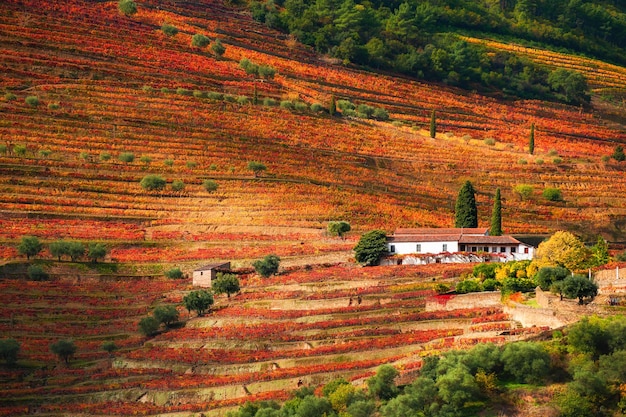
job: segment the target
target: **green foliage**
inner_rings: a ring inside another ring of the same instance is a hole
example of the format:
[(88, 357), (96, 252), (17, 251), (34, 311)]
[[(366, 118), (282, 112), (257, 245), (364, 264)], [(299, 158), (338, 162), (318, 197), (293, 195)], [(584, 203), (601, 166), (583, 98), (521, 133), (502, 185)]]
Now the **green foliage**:
[(39, 265), (32, 265), (28, 267), (27, 273), (29, 278), (34, 281), (44, 281), (49, 279), (49, 274)]
[(586, 78), (580, 72), (567, 70), (563, 68), (558, 68), (551, 72), (547, 79), (548, 84), (555, 93), (556, 98), (564, 102), (571, 104), (577, 104), (581, 105), (590, 101), (589, 89)]
[(274, 106), (277, 104), (275, 100), (273, 98), (269, 97), (265, 97), (263, 100), (263, 105), (266, 106)]
[(582, 305), (585, 298), (592, 298), (596, 296), (598, 292), (598, 286), (586, 277), (582, 275), (573, 275), (564, 279), (560, 287), (560, 289), (565, 297), (570, 299), (579, 298), (579, 304)]
[(351, 231), (351, 227), (349, 223), (344, 221), (332, 221), (328, 223), (327, 228), (328, 233), (332, 236), (337, 236), (343, 238), (347, 232)]
[(101, 152), (99, 158), (101, 161), (105, 162), (110, 160), (111, 158), (111, 154), (107, 152)]
[(159, 191), (164, 189), (166, 185), (166, 180), (159, 175), (154, 174), (150, 174), (143, 177), (140, 183), (141, 187), (145, 190), (150, 191)]
[(171, 187), (172, 191), (176, 192), (180, 192), (184, 190), (185, 188), (185, 183), (181, 180), (173, 180), (171, 184)]
[(474, 292), (480, 292), (483, 290), (481, 286), (480, 282), (471, 279), (467, 279), (461, 281), (456, 284), (455, 291), (460, 294), (464, 294)]
[(193, 95), (193, 91), (189, 89), (181, 87), (180, 87), (176, 89), (176, 94), (186, 96), (191, 96)]
[(25, 145), (21, 144), (15, 144), (13, 148), (13, 153), (21, 157), (25, 156), (27, 149)]
[(143, 335), (147, 337), (155, 335), (159, 331), (160, 325), (159, 321), (153, 316), (149, 316), (141, 319), (138, 325), (139, 326), (139, 330)]
[(175, 267), (170, 269), (165, 272), (165, 276), (170, 279), (179, 279), (183, 278), (183, 274), (182, 270), (178, 267)]
[(253, 172), (255, 177), (259, 177), (262, 172), (267, 170), (267, 166), (264, 164), (260, 162), (256, 161), (249, 161), (247, 165), (247, 168)]
[(268, 79), (272, 79), (275, 77), (276, 71), (274, 68), (268, 65), (260, 65), (258, 68), (258, 74), (261, 78)]
[(507, 344), (502, 351), (501, 359), (504, 367), (504, 371), (511, 375), (517, 382), (530, 383), (536, 383), (541, 381), (550, 373), (551, 361), (550, 356), (543, 346), (532, 342), (519, 342)]
[(53, 242), (49, 244), (49, 251), (52, 256), (57, 257), (60, 262), (63, 255), (68, 255), (69, 249), (69, 242), (61, 240), (59, 241)]
[(475, 197), (475, 191), (470, 181), (466, 181), (460, 190), (455, 205), (455, 227), (460, 228), (476, 228), (478, 225), (478, 216)]
[(23, 236), (18, 247), (18, 252), (23, 255), (26, 255), (29, 260), (31, 256), (35, 256), (39, 254), (43, 248), (43, 246), (37, 237), (33, 236)]
[(80, 242), (68, 242), (67, 249), (67, 255), (69, 255), (72, 262), (76, 261), (78, 259), (83, 257), (85, 253), (85, 246)]
[(337, 106), (334, 94), (333, 96), (331, 96), (329, 107), (329, 112), (330, 116), (334, 116), (337, 112)]
[(237, 103), (241, 105), (244, 105), (249, 103), (249, 100), (247, 96), (238, 96), (237, 99)]
[(48, 149), (40, 149), (39, 151), (39, 155), (44, 158), (46, 158), (51, 155), (52, 151)]
[(93, 263), (97, 263), (98, 259), (104, 258), (108, 252), (107, 248), (104, 244), (95, 242), (91, 242), (88, 246), (88, 251), (87, 256)]
[(272, 254), (266, 256), (261, 260), (253, 261), (253, 266), (256, 272), (261, 276), (266, 278), (277, 273), (279, 268), (280, 262), (280, 258), (277, 256)]
[(223, 55), (226, 51), (226, 49), (219, 38), (216, 38), (214, 42), (212, 43), (211, 48), (212, 52), (218, 57), (222, 57)]
[(203, 34), (197, 33), (192, 36), (191, 42), (191, 46), (200, 48), (204, 48), (209, 45), (210, 41), (210, 39), (206, 36)]
[(433, 287), (434, 291), (438, 294), (444, 294), (450, 291), (450, 289), (451, 289), (449, 285), (442, 283), (438, 283)]
[(598, 236), (597, 242), (590, 250), (591, 254), (590, 259), (590, 266), (599, 266), (607, 264), (610, 260), (608, 243), (606, 241), (602, 236)]
[(497, 263), (479, 263), (474, 266), (472, 275), (476, 277), (483, 281), (487, 279), (495, 279), (495, 271), (501, 266)]
[(386, 233), (381, 230), (375, 230), (363, 234), (354, 249), (355, 254), (355, 258), (357, 262), (368, 266), (377, 265), (382, 257), (388, 253)]
[(193, 161), (187, 161), (186, 163), (186, 167), (190, 169), (193, 169), (197, 167), (197, 162)]
[(554, 267), (546, 267), (540, 268), (535, 277), (535, 279), (542, 290), (546, 291), (554, 289), (554, 284), (563, 280), (570, 275), (570, 271), (565, 268), (560, 266)]
[(144, 155), (140, 157), (140, 161), (145, 164), (148, 165), (152, 162), (152, 158), (146, 155)]
[(122, 162), (127, 163), (131, 163), (134, 161), (135, 157), (134, 153), (130, 152), (123, 152), (119, 154), (118, 159)]
[(183, 304), (189, 312), (194, 311), (196, 312), (198, 316), (202, 316), (214, 303), (214, 299), (213, 295), (210, 291), (206, 290), (195, 290), (183, 297)]
[(543, 190), (542, 195), (546, 200), (551, 201), (557, 202), (563, 200), (562, 193), (559, 188), (548, 187)]
[(60, 109), (61, 106), (60, 105), (58, 102), (48, 103), (48, 109), (52, 110), (56, 110)]
[(135, 1), (131, 0), (119, 0), (118, 3), (118, 9), (120, 13), (128, 17), (133, 15), (137, 13), (138, 10)]
[(103, 350), (111, 355), (114, 351), (119, 349), (119, 347), (112, 341), (105, 341), (102, 345), (102, 350)]
[(236, 293), (240, 291), (240, 283), (236, 275), (234, 274), (218, 272), (215, 279), (212, 283), (212, 288), (215, 294), (226, 294), (229, 299), (230, 295)]
[(489, 234), (492, 236), (502, 236), (502, 226), (501, 203), (501, 199), (500, 188), (497, 188), (496, 191), (493, 208), (492, 210), (491, 225)]
[(20, 343), (15, 340), (16, 339), (9, 338), (5, 339), (0, 339), (0, 357), (6, 364), (10, 366), (14, 365), (17, 361), (18, 356), (20, 348)]
[(38, 97), (36, 96), (27, 96), (25, 99), (25, 103), (33, 107), (37, 107), (40, 103), (40, 101)]
[(280, 107), (287, 110), (294, 110), (294, 105), (292, 101), (290, 100), (282, 100), (280, 103)]
[(202, 185), (205, 190), (210, 193), (213, 192), (215, 192), (218, 188), (219, 185), (218, 184), (216, 181), (207, 179), (203, 181)]
[(389, 120), (389, 114), (387, 110), (383, 108), (375, 108), (373, 113), (371, 117), (376, 120), (385, 121)]
[(77, 348), (73, 340), (60, 340), (50, 345), (50, 351), (59, 357), (59, 359), (63, 361), (68, 364), (70, 360), (75, 353)]
[(381, 400), (389, 400), (398, 395), (399, 391), (395, 383), (395, 378), (400, 374), (393, 366), (387, 365), (383, 365), (378, 368), (376, 375), (370, 378), (367, 382), (370, 394)]
[(179, 313), (177, 309), (171, 305), (166, 306), (159, 306), (154, 309), (153, 314), (154, 318), (161, 324), (163, 324), (167, 327), (170, 327), (173, 323), (177, 322), (179, 317)]
[(171, 37), (176, 35), (179, 31), (177, 27), (168, 23), (163, 23), (161, 27), (161, 31), (166, 35)]
[(321, 103), (314, 103), (312, 105), (311, 103), (310, 110), (313, 112), (318, 113), (323, 111), (324, 109)]
[(619, 162), (626, 160), (626, 154), (625, 154), (622, 146), (617, 144), (612, 155), (610, 156), (614, 159)]
[(8, 92), (4, 94), (4, 99), (8, 101), (12, 101), (17, 99), (16, 95), (14, 93)]

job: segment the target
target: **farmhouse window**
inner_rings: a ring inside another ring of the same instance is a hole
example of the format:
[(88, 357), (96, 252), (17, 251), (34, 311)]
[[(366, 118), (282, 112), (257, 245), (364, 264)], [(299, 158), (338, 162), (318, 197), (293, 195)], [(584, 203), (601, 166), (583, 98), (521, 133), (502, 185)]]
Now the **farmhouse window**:
[(416, 244), (416, 252), (419, 253), (421, 252), (421, 244)]
[(460, 245), (460, 251), (463, 252), (467, 249), (466, 248), (465, 245)]
[(529, 248), (527, 247), (524, 248), (524, 253), (527, 254), (529, 253)]
[(448, 250), (447, 246), (448, 245), (444, 243), (442, 246), (442, 251), (446, 252)]
[(488, 252), (489, 251), (489, 247), (486, 246), (483, 248), (484, 252)]
[(515, 253), (516, 251), (516, 247), (511, 247), (510, 251), (511, 253)]
[(200, 271), (200, 275), (202, 276), (203, 275), (203, 271)]
[(471, 252), (476, 252), (477, 251), (477, 247), (472, 247), (471, 250)]
[(500, 247), (500, 251), (501, 253), (505, 253), (506, 251), (506, 247)]
[(492, 247), (492, 252), (495, 253), (497, 252), (497, 247)]
[(390, 252), (393, 253), (395, 252), (395, 245), (390, 245)]

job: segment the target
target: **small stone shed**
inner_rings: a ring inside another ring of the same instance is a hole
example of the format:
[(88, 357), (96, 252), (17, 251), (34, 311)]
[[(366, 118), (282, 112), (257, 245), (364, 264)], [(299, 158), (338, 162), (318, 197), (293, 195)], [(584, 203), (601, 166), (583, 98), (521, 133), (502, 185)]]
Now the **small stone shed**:
[(226, 272), (230, 270), (231, 264), (229, 261), (224, 263), (218, 263), (205, 265), (194, 270), (193, 275), (192, 282), (193, 286), (206, 287), (210, 288), (212, 285), (212, 280), (215, 279), (218, 272)]

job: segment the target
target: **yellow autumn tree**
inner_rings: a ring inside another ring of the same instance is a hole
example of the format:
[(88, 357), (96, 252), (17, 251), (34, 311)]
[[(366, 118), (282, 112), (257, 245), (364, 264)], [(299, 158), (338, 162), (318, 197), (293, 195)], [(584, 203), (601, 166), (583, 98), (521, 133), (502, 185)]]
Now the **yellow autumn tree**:
[(566, 268), (571, 271), (575, 271), (583, 268), (588, 257), (589, 253), (583, 242), (570, 232), (563, 231), (559, 231), (554, 234), (546, 241), (542, 242), (536, 250), (534, 263), (537, 268), (557, 266), (561, 266)]

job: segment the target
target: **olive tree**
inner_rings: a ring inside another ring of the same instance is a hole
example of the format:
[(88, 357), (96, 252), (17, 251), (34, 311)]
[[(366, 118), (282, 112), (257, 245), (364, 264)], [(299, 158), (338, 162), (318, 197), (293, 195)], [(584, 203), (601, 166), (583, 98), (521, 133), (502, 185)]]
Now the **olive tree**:
[(272, 254), (265, 256), (262, 260), (258, 260), (253, 263), (253, 267), (258, 274), (266, 278), (277, 273), (279, 268), (280, 258), (276, 255)]
[(106, 245), (99, 243), (93, 242), (88, 244), (88, 257), (92, 262), (97, 263), (97, 260), (105, 257), (108, 251)]
[(236, 275), (227, 273), (218, 272), (216, 278), (212, 283), (212, 287), (215, 294), (226, 294), (229, 299), (230, 295), (236, 293), (240, 291), (240, 283)]
[(33, 236), (23, 236), (20, 243), (18, 246), (18, 252), (23, 255), (26, 255), (29, 260), (31, 256), (35, 256), (39, 254), (43, 248), (42, 244), (37, 237)]
[(249, 161), (247, 165), (248, 169), (252, 171), (253, 172), (255, 177), (259, 177), (262, 172), (267, 170), (267, 169), (266, 165), (260, 162), (256, 161)]
[(131, 0), (119, 0), (118, 5), (118, 11), (122, 14), (129, 17), (137, 13), (138, 10), (135, 1)]
[(333, 221), (328, 223), (327, 229), (328, 233), (333, 236), (338, 236), (344, 238), (345, 233), (346, 233), (352, 229), (349, 223), (344, 221)]
[(60, 340), (50, 345), (50, 350), (56, 355), (63, 361), (68, 364), (70, 360), (75, 353), (77, 349), (75, 343), (71, 340)]
[(18, 355), (20, 348), (20, 343), (14, 339), (10, 338), (6, 339), (0, 339), (0, 358), (5, 361), (6, 365), (12, 365), (16, 363)]
[(195, 47), (202, 48), (206, 47), (210, 43), (210, 39), (206, 36), (202, 34), (198, 33), (192, 36), (191, 45)]
[(166, 184), (166, 180), (162, 177), (158, 175), (151, 174), (143, 177), (140, 183), (141, 187), (145, 190), (150, 191), (156, 191), (164, 189)]
[(210, 291), (206, 290), (195, 290), (183, 297), (183, 304), (189, 312), (194, 311), (196, 312), (198, 316), (202, 316), (214, 303), (214, 299), (213, 295)]

